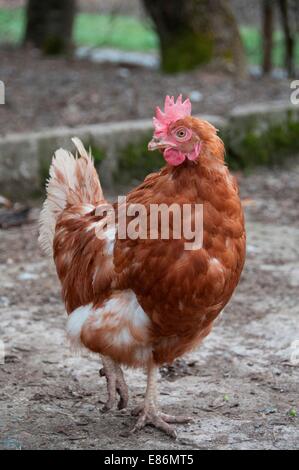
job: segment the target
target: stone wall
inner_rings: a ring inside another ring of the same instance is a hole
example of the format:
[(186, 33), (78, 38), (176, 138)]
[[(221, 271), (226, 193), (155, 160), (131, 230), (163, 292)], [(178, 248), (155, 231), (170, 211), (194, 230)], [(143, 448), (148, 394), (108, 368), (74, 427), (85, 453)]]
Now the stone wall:
[[(120, 184), (136, 183), (142, 180), (146, 174), (158, 168), (163, 164), (160, 154), (148, 153), (147, 144), (152, 134), (152, 120), (140, 120), (108, 124), (92, 125), (73, 129), (69, 128), (53, 129), (31, 134), (13, 134), (0, 139), (0, 194), (15, 199), (37, 196), (42, 193), (49, 170), (52, 155), (57, 148), (62, 147), (73, 150), (71, 138), (75, 135), (81, 139), (87, 147), (90, 146), (100, 173), (103, 186), (110, 189)], [(200, 116), (210, 121), (218, 128), (226, 146), (228, 164), (233, 169), (245, 169), (260, 165), (281, 164), (287, 156), (299, 153), (299, 108), (286, 103), (237, 107), (226, 119), (216, 116)]]

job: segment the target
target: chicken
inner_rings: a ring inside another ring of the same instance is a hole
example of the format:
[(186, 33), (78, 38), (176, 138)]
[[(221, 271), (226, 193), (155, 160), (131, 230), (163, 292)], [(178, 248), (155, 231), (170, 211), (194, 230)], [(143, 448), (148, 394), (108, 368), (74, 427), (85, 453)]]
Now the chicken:
[[(138, 417), (132, 433), (149, 424), (175, 437), (176, 431), (171, 424), (190, 422), (190, 417), (168, 415), (158, 410), (157, 371), (160, 365), (171, 362), (198, 346), (211, 330), (215, 320), (230, 299), (239, 281), (244, 264), (246, 239), (243, 212), (235, 179), (229, 172), (224, 161), (224, 146), (212, 124), (191, 116), (191, 102), (179, 96), (177, 100), (166, 96), (164, 113), (158, 107), (154, 121), (154, 134), (148, 150), (160, 149), (167, 164), (159, 172), (151, 174), (124, 199), (111, 205), (105, 200), (92, 159), (78, 139), (73, 139), (80, 157), (75, 157), (63, 149), (57, 150), (51, 166), (46, 199), (40, 220), (40, 240), (42, 245), (54, 258), (68, 315), (67, 334), (73, 344), (86, 348), (102, 356), (103, 366), (100, 372), (107, 379), (108, 399), (103, 411), (112, 410), (119, 394), (118, 409), (126, 408), (128, 403), (128, 390), (121, 366), (139, 367), (147, 369), (147, 387), (144, 401), (133, 413)], [(168, 218), (168, 237), (164, 236), (161, 211), (158, 216), (158, 224), (151, 228), (153, 208), (177, 208)], [(175, 225), (176, 212), (184, 226), (189, 222), (192, 235), (178, 234)], [(202, 224), (197, 224), (197, 207), (202, 207)], [(137, 224), (134, 216), (137, 208), (143, 213)], [(141, 220), (145, 224), (140, 234), (136, 227), (142, 225)], [(182, 210), (186, 207), (191, 208), (187, 214)]]

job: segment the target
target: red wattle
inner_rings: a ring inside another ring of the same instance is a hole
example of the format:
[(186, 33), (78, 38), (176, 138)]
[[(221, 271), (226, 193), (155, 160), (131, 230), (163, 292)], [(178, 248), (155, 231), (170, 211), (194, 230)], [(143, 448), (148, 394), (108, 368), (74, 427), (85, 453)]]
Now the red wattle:
[(173, 148), (167, 148), (164, 152), (164, 157), (168, 164), (172, 165), (173, 166), (177, 166), (184, 162), (184, 161), (186, 158), (186, 156), (181, 152), (177, 149)]

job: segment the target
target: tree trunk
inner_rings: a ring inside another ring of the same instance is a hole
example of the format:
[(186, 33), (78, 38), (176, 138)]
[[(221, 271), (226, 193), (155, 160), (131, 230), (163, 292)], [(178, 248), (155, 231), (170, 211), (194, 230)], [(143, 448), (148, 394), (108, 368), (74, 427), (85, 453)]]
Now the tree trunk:
[(274, 21), (274, 9), (273, 0), (263, 0), (262, 8), (263, 24), (263, 70), (264, 74), (269, 74), (272, 70), (272, 61), (273, 43)]
[(287, 70), (289, 77), (291, 78), (295, 76), (294, 54), (295, 52), (295, 33), (292, 29), (290, 22), (289, 7), (288, 0), (278, 0), (278, 3), (280, 11), (285, 40), (285, 66)]
[(227, 0), (143, 0), (145, 8), (151, 17), (156, 27), (160, 42), (161, 58), (162, 69), (167, 72), (175, 72), (192, 69), (203, 64), (216, 60), (227, 65), (237, 73), (243, 75), (246, 69), (245, 57), (238, 27)]
[(30, 44), (41, 50), (46, 54), (60, 54), (69, 53), (72, 49), (72, 34), (73, 26), (76, 10), (76, 0), (28, 0), (27, 9), (27, 20), (24, 44)]

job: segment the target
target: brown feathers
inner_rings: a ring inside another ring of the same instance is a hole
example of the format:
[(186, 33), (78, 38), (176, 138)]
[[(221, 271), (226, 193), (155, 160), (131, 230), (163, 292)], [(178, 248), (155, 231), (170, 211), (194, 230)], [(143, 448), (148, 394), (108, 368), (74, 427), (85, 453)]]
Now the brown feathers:
[[(224, 147), (212, 125), (188, 116), (181, 121), (196, 131), (203, 142), (202, 152), (197, 161), (186, 161), (178, 167), (165, 166), (160, 172), (149, 175), (142, 184), (128, 194), (126, 204), (142, 204), (146, 209), (145, 219), (150, 219), (150, 204), (202, 204), (203, 208), (203, 247), (190, 252), (184, 248), (185, 239), (142, 239), (118, 238), (117, 223), (105, 240), (97, 238), (95, 229), (97, 225), (105, 223), (105, 216), (95, 216), (95, 206), (105, 203), (98, 178), (91, 159), (78, 140), (74, 141), (82, 158), (76, 159), (63, 149), (57, 152), (51, 168), (48, 195), (41, 220), (41, 242), (50, 250), (54, 236), (54, 258), (63, 289), (63, 297), (70, 315), (69, 334), (93, 351), (109, 355), (116, 360), (131, 365), (144, 365), (152, 353), (156, 363), (169, 362), (197, 345), (210, 331), (215, 319), (230, 299), (239, 281), (245, 258), (245, 234), (243, 213), (235, 180), (230, 174), (224, 163)], [(173, 223), (171, 219), (169, 228), (172, 234)]]
[[(190, 203), (195, 202), (204, 204), (204, 241), (202, 250), (188, 251), (183, 250), (181, 240), (140, 240), (118, 240), (115, 249), (115, 264), (117, 272), (128, 271), (128, 285), (137, 295), (140, 304), (152, 319), (155, 342), (154, 355), (156, 362), (169, 362), (196, 345), (209, 332), (213, 322), (229, 300), (239, 280), (245, 257), (245, 235), (243, 213), (238, 193), (230, 175), (220, 158), (215, 161), (207, 151), (196, 165), (190, 162), (177, 168), (164, 168), (158, 178), (155, 174), (128, 195), (128, 204), (137, 202), (147, 205), (149, 201), (162, 202), (170, 205), (174, 202), (184, 204), (188, 198)], [(116, 255), (124, 251), (126, 256)]]

